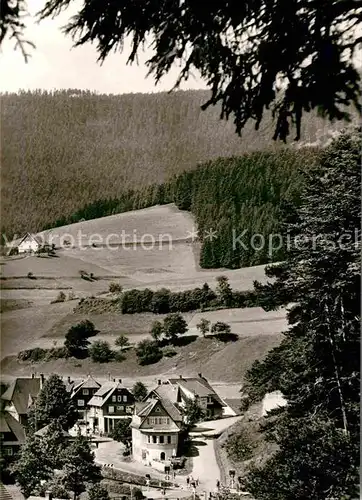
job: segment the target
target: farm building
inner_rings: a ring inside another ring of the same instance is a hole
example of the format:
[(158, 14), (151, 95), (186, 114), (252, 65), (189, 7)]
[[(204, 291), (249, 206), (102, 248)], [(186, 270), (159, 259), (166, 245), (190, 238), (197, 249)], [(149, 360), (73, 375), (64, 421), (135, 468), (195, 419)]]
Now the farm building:
[(19, 253), (34, 253), (40, 249), (44, 244), (44, 242), (39, 237), (35, 235), (30, 233), (26, 233), (26, 235), (15, 244), (12, 245), (12, 249), (17, 251)]

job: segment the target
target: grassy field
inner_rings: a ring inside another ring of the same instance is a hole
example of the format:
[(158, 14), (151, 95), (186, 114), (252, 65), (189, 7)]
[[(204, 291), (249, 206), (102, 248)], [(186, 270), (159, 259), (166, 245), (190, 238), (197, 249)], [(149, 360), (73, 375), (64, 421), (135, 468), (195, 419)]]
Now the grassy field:
[[(3, 258), (2, 263), (1, 298), (5, 307), (1, 318), (2, 336), (3, 374), (29, 373), (33, 368), (37, 371), (77, 374), (86, 371), (102, 375), (106, 369), (127, 376), (151, 377), (180, 370), (186, 375), (201, 371), (213, 380), (223, 383), (238, 382), (252, 360), (264, 355), (270, 347), (277, 344), (286, 325), (284, 312), (265, 313), (261, 308), (224, 310), (185, 315), (189, 328), (189, 344), (176, 348), (177, 354), (171, 358), (165, 358), (155, 365), (140, 368), (132, 349), (125, 362), (106, 365), (94, 365), (89, 361), (69, 361), (61, 360), (33, 367), (26, 364), (20, 364), (12, 357), (22, 350), (38, 346), (45, 347), (60, 346), (69, 327), (84, 319), (92, 320), (99, 331), (98, 338), (108, 341), (113, 347), (115, 338), (122, 333), (128, 335), (133, 345), (148, 336), (153, 321), (163, 316), (148, 314), (125, 315), (115, 312), (106, 312), (102, 314), (72, 312), (78, 301), (72, 300), (63, 303), (51, 304), (61, 289), (78, 297), (107, 295), (110, 282), (115, 280), (125, 288), (156, 288), (166, 287), (174, 291), (190, 289), (207, 282), (215, 287), (215, 278), (221, 274), (228, 276), (232, 289), (251, 290), (254, 279), (264, 281), (264, 266), (234, 270), (201, 270), (198, 265), (198, 244), (184, 240), (193, 229), (195, 223), (189, 213), (180, 211), (172, 204), (75, 224), (56, 230), (56, 237), (60, 238), (68, 233), (75, 237), (80, 228), (85, 235), (98, 234), (105, 240), (108, 234), (124, 231), (132, 233), (135, 228), (138, 239), (145, 232), (156, 237), (161, 234), (171, 233), (173, 244), (170, 248), (166, 244), (161, 250), (156, 243), (154, 249), (144, 248), (139, 244), (126, 248), (97, 246), (65, 248), (57, 251), (57, 257), (41, 258), (33, 256), (22, 258)], [(211, 322), (224, 321), (230, 324), (233, 332), (239, 336), (239, 341), (224, 344), (211, 338), (197, 338), (196, 325), (201, 317), (207, 317)], [(79, 270), (94, 274), (97, 280), (90, 282), (80, 278)], [(29, 272), (37, 279), (27, 278)]]
[(237, 341), (224, 343), (212, 338), (193, 338), (188, 345), (175, 348), (176, 355), (170, 358), (165, 357), (159, 362), (153, 365), (139, 366), (134, 350), (129, 351), (125, 360), (119, 364), (115, 362), (104, 364), (92, 363), (89, 359), (83, 360), (57, 360), (49, 362), (32, 364), (18, 362), (15, 356), (10, 356), (3, 359), (1, 365), (3, 375), (28, 375), (33, 371), (46, 374), (55, 373), (65, 376), (69, 375), (76, 378), (83, 377), (89, 373), (98, 378), (107, 378), (107, 374), (112, 377), (121, 378), (126, 383), (131, 383), (135, 380), (143, 380), (150, 385), (157, 382), (158, 378), (177, 376), (181, 374), (185, 376), (195, 376), (201, 372), (211, 381), (216, 383), (241, 384), (245, 373), (255, 359), (259, 359), (266, 355), (269, 349), (277, 345), (280, 341), (280, 335), (261, 335), (252, 337), (240, 337)]

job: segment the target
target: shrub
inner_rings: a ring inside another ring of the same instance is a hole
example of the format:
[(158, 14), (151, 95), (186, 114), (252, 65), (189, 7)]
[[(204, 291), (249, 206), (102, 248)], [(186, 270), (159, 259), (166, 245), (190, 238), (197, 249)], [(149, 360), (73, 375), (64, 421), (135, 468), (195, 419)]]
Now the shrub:
[(104, 363), (110, 362), (114, 357), (114, 352), (112, 351), (108, 342), (99, 340), (93, 343), (88, 350), (90, 356), (93, 362)]
[(64, 292), (62, 291), (60, 291), (55, 300), (50, 303), (57, 303), (64, 302), (66, 300), (66, 296)]
[(28, 272), (27, 275), (28, 278), (31, 279), (36, 279), (36, 278), (33, 274), (32, 272)]
[(115, 345), (121, 348), (121, 350), (130, 345), (129, 338), (122, 334), (116, 339), (115, 344)]
[(169, 302), (170, 300), (170, 292), (166, 287), (154, 292), (150, 305), (150, 311), (157, 314), (164, 314), (169, 312), (170, 310)]
[(36, 348), (20, 351), (18, 355), (18, 359), (21, 361), (27, 361), (36, 362), (43, 361), (47, 357), (48, 351), (49, 350), (37, 347)]
[(156, 320), (157, 321), (154, 321), (151, 328), (151, 332), (150, 332), (153, 339), (157, 342), (161, 339), (163, 332), (163, 326), (161, 322)]
[(146, 339), (138, 343), (136, 350), (137, 357), (140, 365), (146, 365), (156, 363), (161, 359), (163, 355), (161, 350), (156, 342)]
[(121, 285), (120, 284), (115, 282), (111, 282), (109, 286), (109, 292), (114, 293), (121, 293), (123, 289)]
[(119, 419), (116, 423), (109, 436), (116, 441), (122, 442), (127, 448), (131, 448), (132, 432), (130, 425), (132, 418), (126, 418), (124, 419)]
[(231, 328), (229, 324), (222, 322), (215, 322), (211, 327), (211, 332), (214, 333), (222, 333), (227, 334), (231, 332)]
[(58, 359), (67, 358), (68, 356), (68, 352), (66, 348), (64, 347), (54, 347), (52, 348), (47, 350), (47, 359)]
[(201, 332), (204, 337), (206, 336), (206, 333), (210, 331), (210, 321), (204, 318), (201, 318), (200, 322), (196, 325), (197, 329)]

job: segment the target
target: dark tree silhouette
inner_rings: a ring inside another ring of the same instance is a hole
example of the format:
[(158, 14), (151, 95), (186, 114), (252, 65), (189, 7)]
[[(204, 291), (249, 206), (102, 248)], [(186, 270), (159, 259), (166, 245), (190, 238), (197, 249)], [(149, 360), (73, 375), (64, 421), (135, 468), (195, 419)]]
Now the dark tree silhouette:
[[(330, 119), (347, 118), (343, 107), (352, 103), (357, 107), (360, 98), (359, 77), (354, 56), (362, 40), (359, 28), (362, 23), (362, 0), (276, 0), (267, 2), (260, 0), (230, 1), (214, 0), (205, 4), (204, 0), (141, 0), (136, 3), (132, 0), (112, 1), (85, 0), (80, 9), (65, 28), (65, 32), (73, 37), (76, 46), (95, 42), (101, 62), (114, 50), (123, 50), (124, 37), (131, 36), (132, 43), (128, 61), (134, 62), (145, 43), (153, 42), (151, 46), (153, 53), (147, 64), (156, 81), (169, 72), (173, 64), (180, 63), (181, 69), (175, 88), (196, 69), (212, 91), (210, 98), (202, 108), (221, 102), (221, 117), (233, 116), (237, 132), (240, 133), (247, 122), (253, 120), (258, 130), (265, 111), (271, 107), (276, 119), (274, 138), (286, 141), (292, 121), (296, 124), (296, 139), (300, 138), (302, 113), (315, 108)], [(22, 1), (2, 0), (1, 42), (8, 30), (18, 41), (23, 27), (21, 12), (24, 6)], [(73, 3), (69, 0), (49, 0), (38, 15), (42, 19), (54, 16)]]

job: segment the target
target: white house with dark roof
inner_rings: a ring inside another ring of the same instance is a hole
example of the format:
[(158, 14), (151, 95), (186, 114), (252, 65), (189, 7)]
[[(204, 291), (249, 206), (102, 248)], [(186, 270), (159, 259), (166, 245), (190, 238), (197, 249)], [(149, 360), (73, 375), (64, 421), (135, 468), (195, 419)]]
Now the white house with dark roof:
[(18, 241), (16, 245), (13, 245), (13, 248), (17, 248), (18, 253), (34, 253), (41, 248), (44, 244), (44, 243), (41, 238), (34, 234), (28, 233), (26, 233), (23, 238)]
[(121, 380), (109, 382), (102, 385), (94, 394), (88, 403), (87, 420), (92, 430), (103, 434), (107, 434), (113, 430), (118, 420), (125, 418), (131, 418), (133, 413), (135, 400), (133, 394), (127, 388), (123, 386)]
[(166, 464), (173, 457), (177, 456), (179, 441), (179, 434), (181, 430), (183, 418), (180, 412), (170, 400), (163, 397), (154, 398), (151, 395), (147, 401), (136, 403), (131, 425), (132, 429), (132, 450), (134, 459), (146, 465), (155, 466), (154, 462)]

